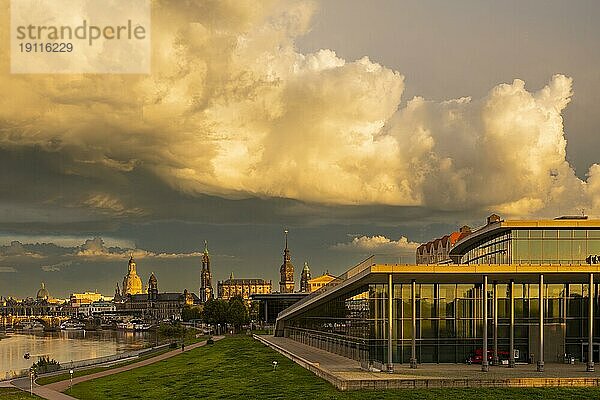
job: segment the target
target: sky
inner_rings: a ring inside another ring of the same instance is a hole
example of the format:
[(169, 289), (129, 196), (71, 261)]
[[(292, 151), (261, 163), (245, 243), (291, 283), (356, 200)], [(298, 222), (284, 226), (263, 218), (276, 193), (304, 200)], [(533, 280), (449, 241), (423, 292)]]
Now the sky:
[[(304, 261), (309, 263), (313, 275), (342, 272), (373, 253), (387, 261), (412, 262), (417, 245), (467, 224), (477, 228), (492, 211), (506, 218), (547, 218), (567, 214), (600, 215), (600, 169), (595, 151), (600, 143), (599, 127), (600, 59), (598, 16), (600, 5), (597, 1), (376, 1), (236, 0), (188, 2), (153, 0), (151, 75), (11, 75), (7, 54), (0, 56), (0, 282), (0, 296), (34, 296), (42, 280), (52, 295), (65, 298), (71, 292), (96, 290), (110, 296), (126, 272), (129, 255), (134, 254), (143, 283), (155, 272), (160, 291), (198, 290), (202, 244), (208, 240), (214, 283), (230, 276), (269, 279), (277, 290), (284, 243), (283, 232), (287, 228), (297, 284)], [(0, 0), (0, 19), (8, 19), (8, 0)], [(0, 39), (8, 47), (8, 24), (1, 24)]]

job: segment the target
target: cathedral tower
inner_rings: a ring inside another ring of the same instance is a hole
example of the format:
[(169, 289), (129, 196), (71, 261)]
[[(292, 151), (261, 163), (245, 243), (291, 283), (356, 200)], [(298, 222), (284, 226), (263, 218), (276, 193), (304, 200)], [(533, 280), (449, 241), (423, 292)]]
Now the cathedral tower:
[(304, 267), (302, 271), (300, 283), (300, 292), (306, 292), (304, 293), (310, 292), (309, 283), (309, 281), (311, 278), (310, 270), (307, 262), (304, 262)]
[(141, 280), (136, 271), (136, 264), (134, 260), (132, 254), (128, 264), (128, 272), (123, 281), (122, 290), (122, 296), (138, 294), (142, 294), (143, 293)]
[(202, 302), (205, 302), (214, 298), (212, 283), (212, 274), (210, 268), (210, 259), (206, 239), (204, 243), (205, 245), (204, 252), (202, 256), (202, 261), (201, 280), (200, 288), (199, 297)]
[(291, 262), (290, 252), (288, 248), (288, 230), (285, 230), (285, 240), (284, 259), (283, 263), (280, 268), (280, 293), (293, 293), (295, 288), (294, 277), (294, 268)]
[(157, 280), (153, 272), (152, 271), (148, 284), (148, 297), (151, 302), (155, 301), (158, 299), (158, 295)]

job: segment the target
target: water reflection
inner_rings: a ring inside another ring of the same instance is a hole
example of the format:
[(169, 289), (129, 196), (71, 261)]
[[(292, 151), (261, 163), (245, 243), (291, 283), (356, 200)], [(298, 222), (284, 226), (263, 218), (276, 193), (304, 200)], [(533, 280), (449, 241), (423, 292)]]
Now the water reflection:
[[(40, 356), (47, 356), (58, 361), (62, 364), (70, 362), (111, 355), (141, 348), (146, 346), (153, 341), (154, 335), (148, 332), (102, 331), (61, 331), (59, 332), (38, 332), (27, 334), (14, 333), (0, 340), (0, 379), (5, 378), (6, 374), (12, 371), (17, 372), (29, 368)], [(32, 357), (28, 360), (24, 359), (23, 355), (28, 352)]]

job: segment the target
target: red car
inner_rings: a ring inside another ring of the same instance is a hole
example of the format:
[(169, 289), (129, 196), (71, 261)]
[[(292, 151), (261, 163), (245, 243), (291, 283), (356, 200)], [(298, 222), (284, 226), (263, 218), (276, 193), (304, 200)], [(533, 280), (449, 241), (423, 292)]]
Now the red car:
[[(478, 348), (471, 354), (467, 357), (466, 362), (468, 364), (481, 364), (483, 359), (483, 348)], [(498, 351), (498, 357), (500, 361), (509, 359), (509, 352), (505, 351)], [(488, 363), (492, 363), (494, 354), (493, 350), (488, 350)]]

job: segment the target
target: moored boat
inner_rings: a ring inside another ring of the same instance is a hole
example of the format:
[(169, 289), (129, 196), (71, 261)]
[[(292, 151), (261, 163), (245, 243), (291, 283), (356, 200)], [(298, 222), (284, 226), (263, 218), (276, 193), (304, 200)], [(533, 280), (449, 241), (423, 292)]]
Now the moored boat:
[(85, 326), (86, 325), (78, 321), (72, 320), (71, 320), (63, 322), (60, 326), (60, 330), (84, 330)]

